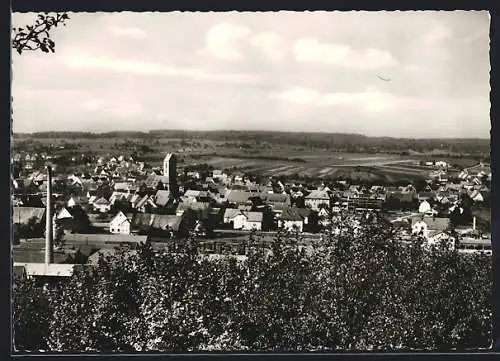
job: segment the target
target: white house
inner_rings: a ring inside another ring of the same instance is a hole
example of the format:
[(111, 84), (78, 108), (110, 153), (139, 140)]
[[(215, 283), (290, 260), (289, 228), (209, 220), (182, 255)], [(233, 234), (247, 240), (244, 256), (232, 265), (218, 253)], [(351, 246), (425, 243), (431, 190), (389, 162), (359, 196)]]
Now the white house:
[(252, 212), (244, 211), (237, 209), (226, 209), (224, 216), (224, 223), (233, 225), (233, 229), (244, 230), (261, 230), (262, 228), (263, 212)]
[(94, 210), (103, 213), (109, 212), (111, 208), (111, 206), (110, 202), (103, 197), (100, 198), (94, 202), (93, 201), (93, 206)]
[(331, 217), (327, 209), (325, 208), (323, 208), (319, 210), (318, 214), (319, 220), (319, 224), (323, 226), (327, 226), (331, 224)]
[(297, 230), (302, 233), (304, 225), (307, 225), (309, 221), (310, 209), (302, 209), (294, 207), (289, 207), (284, 209), (278, 220), (278, 227), (286, 230), (293, 231)]
[(330, 197), (326, 191), (318, 190), (313, 190), (309, 195), (305, 197), (305, 205), (313, 210), (319, 211), (320, 205), (325, 205), (328, 209), (330, 206)]
[(425, 200), (421, 202), (419, 206), (419, 213), (427, 213), (431, 211), (431, 205)]
[(118, 234), (125, 234), (129, 235), (131, 233), (130, 228), (131, 230), (131, 222), (126, 216), (123, 212), (120, 211), (111, 221), (109, 226), (110, 230), (111, 233)]

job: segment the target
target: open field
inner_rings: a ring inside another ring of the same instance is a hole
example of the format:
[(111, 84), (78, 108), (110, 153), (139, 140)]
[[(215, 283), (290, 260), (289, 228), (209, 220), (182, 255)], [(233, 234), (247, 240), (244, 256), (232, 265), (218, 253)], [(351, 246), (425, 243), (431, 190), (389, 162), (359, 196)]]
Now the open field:
[(336, 179), (342, 178), (363, 181), (373, 181), (394, 182), (398, 180), (413, 180), (427, 177), (433, 168), (419, 165), (420, 161), (435, 160), (446, 161), (460, 168), (473, 166), (478, 163), (477, 156), (467, 156), (463, 157), (436, 155), (436, 151), (425, 153), (411, 152), (407, 154), (363, 152), (348, 152), (335, 150), (317, 149), (278, 143), (273, 145), (255, 140), (250, 141), (179, 138), (145, 137), (129, 135), (122, 135), (113, 137), (85, 136), (49, 137), (38, 137), (32, 138), (28, 136), (14, 137), (14, 150), (43, 151), (57, 156), (68, 155), (93, 154), (98, 156), (135, 154), (138, 158), (153, 166), (161, 166), (164, 154), (168, 152), (175, 152), (178, 156), (179, 167), (206, 164), (214, 168), (230, 171), (239, 170), (257, 175), (293, 178)]

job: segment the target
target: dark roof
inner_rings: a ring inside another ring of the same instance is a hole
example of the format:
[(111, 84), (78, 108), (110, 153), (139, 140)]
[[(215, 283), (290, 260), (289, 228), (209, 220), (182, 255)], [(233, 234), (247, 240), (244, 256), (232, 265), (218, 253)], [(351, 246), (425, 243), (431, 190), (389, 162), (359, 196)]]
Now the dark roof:
[[(94, 265), (98, 265), (100, 257), (102, 256), (103, 258), (112, 257), (116, 255), (118, 251), (117, 249), (101, 249), (94, 253), (88, 258), (87, 263), (88, 264)], [(127, 256), (131, 256), (137, 254), (137, 251), (133, 250), (129, 250), (131, 251), (124, 252), (123, 255)]]
[(103, 197), (100, 198), (96, 201), (93, 203), (96, 205), (109, 205), (109, 201)]
[(281, 219), (285, 220), (294, 221), (301, 221), (305, 218), (309, 216), (311, 212), (310, 210), (306, 208), (289, 207), (284, 209), (281, 215)]
[(93, 244), (118, 243), (145, 243), (147, 239), (147, 236), (129, 235), (123, 235), (115, 234), (117, 235), (101, 234), (67, 234), (63, 236), (63, 240), (67, 243)]
[(245, 211), (241, 212), (243, 213), (249, 222), (262, 222), (263, 218), (263, 213), (261, 212), (250, 212)]
[(272, 203), (285, 203), (289, 204), (290, 202), (290, 197), (288, 194), (270, 193), (262, 193), (261, 197), (264, 201)]
[(227, 201), (231, 203), (243, 203), (249, 201), (250, 198), (255, 196), (255, 193), (248, 192), (235, 190), (231, 190), (228, 194), (227, 197)]
[(149, 175), (144, 182), (147, 188), (156, 188), (158, 185), (160, 181), (159, 176), (157, 175)]
[(181, 223), (182, 221), (182, 217), (174, 215), (155, 215), (154, 218), (152, 225), (152, 228), (165, 230), (168, 227), (175, 231), (178, 231)]
[(435, 198), (436, 194), (433, 192), (422, 192), (418, 193), (418, 198), (421, 199), (430, 199)]
[(411, 192), (403, 192), (400, 191), (396, 192), (392, 192), (386, 195), (389, 200), (390, 198), (397, 199), (402, 202), (406, 202), (408, 203), (413, 202), (415, 193)]
[(423, 220), (426, 223), (429, 230), (443, 231), (447, 229), (448, 228), (450, 224), (450, 219), (448, 218), (434, 217), (424, 217)]
[(14, 279), (22, 279), (26, 277), (26, 273), (25, 268), (24, 266), (16, 265), (17, 266), (13, 266), (13, 273), (12, 275)]
[(281, 219), (285, 221), (302, 221), (303, 219), (301, 216), (294, 208), (291, 207), (283, 209), (281, 216)]
[[(45, 248), (43, 244), (27, 245), (21, 244), (21, 245), (13, 247), (12, 254), (13, 261), (17, 263), (43, 263), (45, 260)], [(53, 253), (54, 263), (58, 264), (65, 263), (71, 260), (71, 256), (63, 252), (57, 251)]]
[(149, 198), (149, 196), (147, 195), (143, 196), (136, 204), (136, 208), (140, 208), (146, 204)]
[(326, 191), (318, 190), (313, 190), (309, 195), (304, 198), (309, 199), (317, 199), (330, 200), (330, 197)]
[(155, 214), (145, 213), (137, 213), (133, 216), (132, 221), (132, 225), (133, 227), (144, 228), (148, 228), (152, 225), (154, 218)]
[(286, 203), (278, 202), (272, 204), (272, 208), (274, 211), (278, 211), (283, 210), (286, 208), (290, 207), (290, 205)]
[(238, 204), (238, 209), (244, 211), (252, 211), (250, 210), (254, 207), (252, 205), (244, 204), (240, 204), (239, 206)]
[(207, 202), (183, 202), (178, 204), (177, 211), (184, 211), (188, 209), (201, 211), (210, 208), (210, 204)]
[(45, 208), (31, 207), (13, 207), (12, 224), (27, 224), (30, 219), (32, 218), (36, 219), (37, 223), (40, 223), (44, 219), (45, 213)]

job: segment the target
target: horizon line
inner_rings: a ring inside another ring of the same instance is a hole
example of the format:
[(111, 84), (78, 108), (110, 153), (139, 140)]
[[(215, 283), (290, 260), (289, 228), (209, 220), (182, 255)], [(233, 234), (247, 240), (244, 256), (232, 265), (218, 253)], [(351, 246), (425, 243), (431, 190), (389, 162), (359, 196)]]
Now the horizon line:
[(160, 129), (138, 130), (118, 130), (100, 131), (78, 130), (54, 130), (27, 132), (12, 132), (12, 136), (27, 135), (33, 135), (49, 133), (61, 134), (68, 133), (76, 133), (98, 135), (105, 135), (115, 133), (129, 133), (150, 134), (156, 132), (166, 132), (207, 133), (225, 132), (229, 133), (233, 132), (246, 133), (267, 133), (290, 134), (311, 134), (334, 135), (344, 135), (357, 136), (369, 138), (404, 139), (411, 140), (489, 140), (491, 143), (491, 137), (449, 137), (445, 136), (439, 137), (421, 137), (391, 136), (369, 135), (360, 133), (338, 132), (316, 131), (303, 131), (299, 130), (295, 131), (289, 130), (260, 130), (238, 129), (223, 129), (201, 130), (174, 128), (176, 129)]

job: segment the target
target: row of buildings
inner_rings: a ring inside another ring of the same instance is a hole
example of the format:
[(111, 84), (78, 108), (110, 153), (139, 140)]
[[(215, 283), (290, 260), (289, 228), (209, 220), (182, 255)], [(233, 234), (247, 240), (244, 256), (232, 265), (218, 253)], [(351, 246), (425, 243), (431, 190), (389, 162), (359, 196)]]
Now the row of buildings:
[[(221, 170), (213, 170), (204, 176), (198, 171), (178, 172), (175, 154), (168, 154), (163, 163), (163, 169), (148, 169), (145, 165), (123, 157), (100, 158), (85, 172), (78, 174), (61, 174), (49, 177), (46, 172), (27, 170), (27, 176), (13, 178), (13, 223), (17, 244), (14, 250), (14, 260), (23, 263), (39, 263), (43, 253), (43, 234), (48, 225), (46, 217), (49, 213), (52, 240), (62, 248), (59, 262), (73, 262), (83, 255), (89, 257), (107, 244), (111, 247), (152, 239), (159, 242), (166, 242), (173, 238), (181, 238), (193, 232), (201, 236), (210, 237), (218, 232), (275, 231), (282, 229), (311, 233), (316, 233), (331, 225), (336, 213), (383, 210), (392, 214), (394, 226), (410, 234), (419, 234), (429, 239), (441, 237), (451, 228), (449, 214), (464, 207), (464, 199), (487, 206), (489, 198), (488, 182), (492, 174), (476, 169), (467, 169), (458, 180), (451, 181), (444, 175), (430, 175), (426, 185), (418, 189), (413, 185), (397, 187), (350, 185), (345, 182), (300, 184), (280, 181), (272, 178), (260, 185), (242, 173), (230, 174)], [(54, 205), (47, 203), (49, 187)]]

